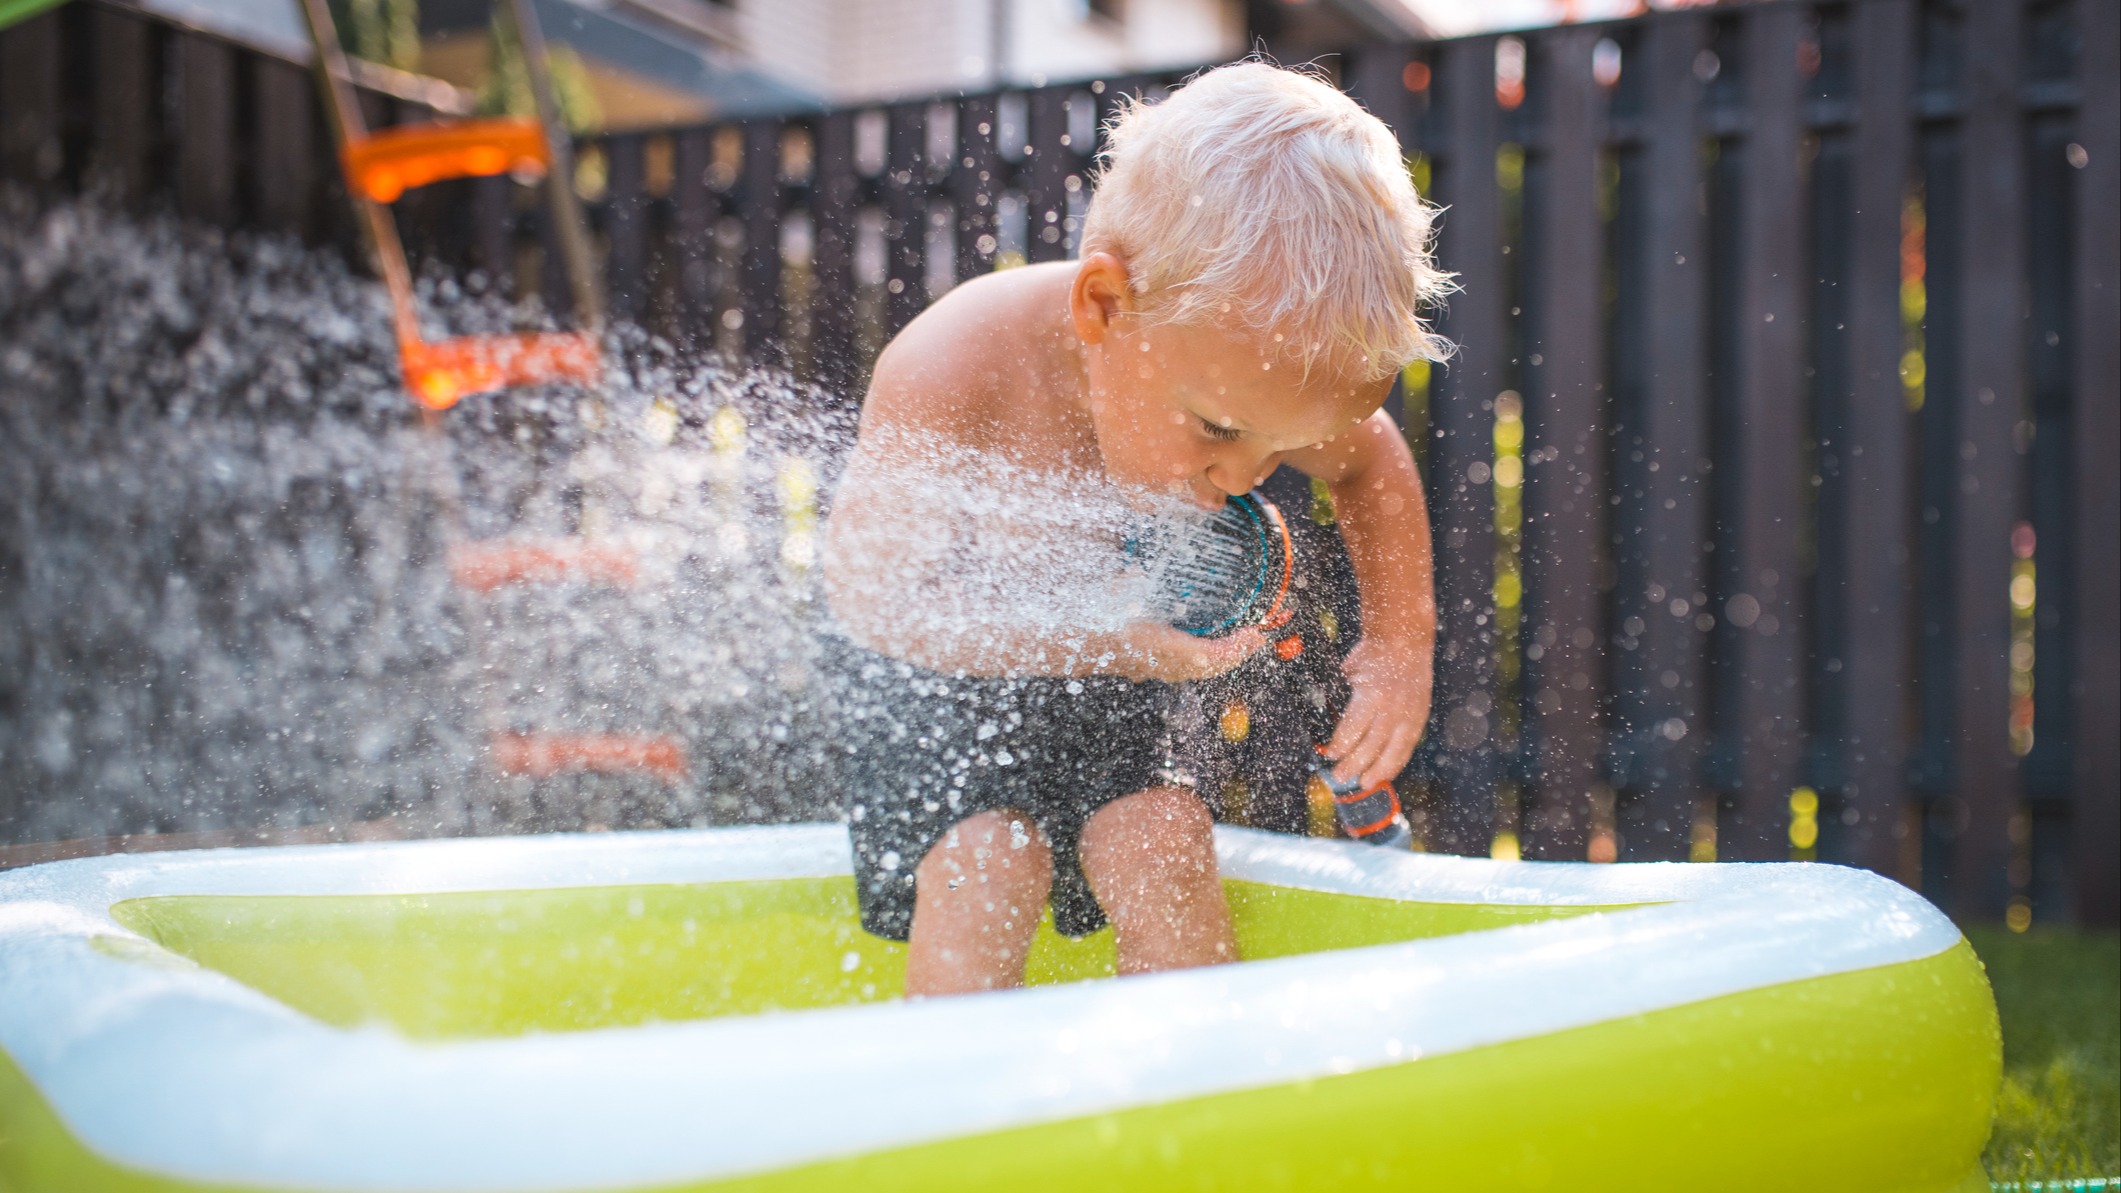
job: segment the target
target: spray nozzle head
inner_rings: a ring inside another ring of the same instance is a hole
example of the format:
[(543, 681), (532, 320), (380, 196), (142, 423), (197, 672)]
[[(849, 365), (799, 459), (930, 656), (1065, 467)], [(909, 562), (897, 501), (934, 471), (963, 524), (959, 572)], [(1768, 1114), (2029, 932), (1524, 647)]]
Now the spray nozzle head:
[(1153, 613), (1179, 629), (1201, 637), (1218, 637), (1248, 626), (1268, 625), (1282, 614), (1294, 569), (1294, 550), (1283, 515), (1274, 504), (1256, 491), (1230, 498), (1220, 510), (1202, 519), (1163, 519), (1140, 529), (1125, 542), (1126, 555), (1150, 574)]

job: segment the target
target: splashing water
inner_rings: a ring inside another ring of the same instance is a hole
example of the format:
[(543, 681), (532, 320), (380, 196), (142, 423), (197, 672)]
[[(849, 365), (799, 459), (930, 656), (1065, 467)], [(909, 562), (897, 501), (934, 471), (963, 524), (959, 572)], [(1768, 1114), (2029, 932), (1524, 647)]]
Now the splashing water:
[[(682, 368), (670, 346), (630, 336), (604, 389), (523, 391), (476, 400), (425, 427), (399, 387), (382, 294), (333, 260), (268, 237), (228, 239), (74, 205), (30, 213), (15, 199), (0, 241), (0, 617), (15, 629), (0, 646), (0, 830), (13, 839), (399, 818), (407, 832), (481, 832), (829, 816), (808, 666), (817, 490), (831, 479), (850, 421), (792, 383), (710, 367)], [(523, 732), (661, 734), (682, 744), (683, 774), (574, 774), (542, 779), (496, 774), (495, 741)], [(497, 301), (444, 303), (459, 331), (493, 330), (510, 316)], [(507, 582), (541, 551), (555, 564), (537, 584)]]
[[(788, 379), (698, 361), (640, 332), (614, 333), (611, 376), (596, 392), (558, 387), (488, 395), (425, 423), (400, 388), (383, 294), (334, 258), (273, 237), (224, 237), (77, 203), (34, 209), (17, 195), (0, 201), (0, 586), (0, 749), (0, 840), (389, 820), (410, 835), (828, 818), (836, 813), (831, 708), (818, 671), (820, 506), (846, 466), (853, 415)], [(928, 624), (1116, 628), (1152, 607), (1151, 579), (1114, 549), (1144, 517), (1188, 517), (1171, 501), (929, 445), (871, 478), (915, 527), (922, 549), (894, 560), (912, 593), (904, 616)], [(644, 735), (675, 747), (621, 773), (587, 773), (520, 744), (549, 733)], [(455, 334), (505, 330), (523, 318), (497, 299), (446, 281), (428, 286), (429, 305)]]

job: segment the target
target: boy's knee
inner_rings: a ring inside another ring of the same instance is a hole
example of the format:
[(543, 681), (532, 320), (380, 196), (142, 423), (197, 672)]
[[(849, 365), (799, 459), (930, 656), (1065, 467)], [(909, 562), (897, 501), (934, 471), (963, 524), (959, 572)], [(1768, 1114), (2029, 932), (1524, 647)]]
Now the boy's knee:
[(1158, 787), (1141, 791), (1105, 806), (1090, 818), (1083, 832), (1084, 851), (1144, 855), (1143, 860), (1176, 870), (1198, 870), (1204, 861), (1213, 866), (1212, 816), (1195, 792), (1179, 787)]
[(974, 814), (950, 828), (931, 848), (916, 870), (916, 883), (925, 888), (937, 883), (950, 892), (972, 886), (1036, 889), (1040, 894), (1050, 885), (1053, 866), (1051, 848), (1030, 816), (1011, 810), (995, 810)]

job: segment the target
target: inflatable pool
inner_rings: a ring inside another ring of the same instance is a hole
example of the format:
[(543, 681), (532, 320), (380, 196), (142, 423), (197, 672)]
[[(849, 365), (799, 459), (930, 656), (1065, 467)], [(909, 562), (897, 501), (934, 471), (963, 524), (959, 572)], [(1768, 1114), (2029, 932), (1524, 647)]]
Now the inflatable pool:
[(1347, 1189), (1937, 1193), (1987, 1189), (1978, 1167), (2001, 1057), (1995, 1012), (1979, 963), (1950, 921), (1884, 878), (1820, 865), (1562, 865), (1442, 858), (1223, 827), (1217, 839), (1244, 963), (1108, 981), (1110, 933), (1073, 942), (1042, 930), (1027, 991), (910, 1003), (899, 998), (901, 948), (858, 931), (843, 830), (821, 825), (214, 851), (62, 861), (0, 875), (0, 1189), (19, 1191), (146, 1190), (984, 1190)]

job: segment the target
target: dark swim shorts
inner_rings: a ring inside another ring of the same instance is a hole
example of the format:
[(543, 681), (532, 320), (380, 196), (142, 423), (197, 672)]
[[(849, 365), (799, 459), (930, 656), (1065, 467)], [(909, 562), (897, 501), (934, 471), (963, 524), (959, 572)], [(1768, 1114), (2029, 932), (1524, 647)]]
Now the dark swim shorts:
[(841, 783), (852, 842), (862, 925), (869, 933), (894, 940), (908, 939), (915, 906), (915, 870), (932, 846), (955, 824), (982, 811), (1011, 807), (1031, 816), (1052, 848), (1054, 872), (1050, 898), (1058, 931), (1073, 937), (1095, 932), (1107, 921), (1080, 867), (1078, 848), (1082, 826), (1099, 807), (1146, 788), (1179, 782), (1171, 772), (1166, 714), (1171, 688), (1112, 677), (1011, 679), (945, 676), (831, 637), (825, 640), (825, 663), (838, 707)]

